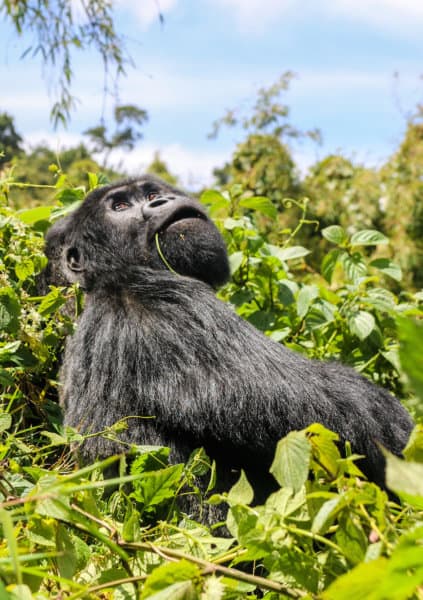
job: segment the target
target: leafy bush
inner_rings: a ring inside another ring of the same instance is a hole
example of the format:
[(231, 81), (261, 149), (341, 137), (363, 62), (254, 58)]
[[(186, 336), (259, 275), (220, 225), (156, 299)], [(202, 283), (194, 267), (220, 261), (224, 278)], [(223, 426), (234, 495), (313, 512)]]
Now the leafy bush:
[[(12, 179), (0, 181), (0, 280), (0, 385), (0, 597), (5, 599), (56, 598), (121, 598), (188, 599), (299, 598), (396, 600), (423, 597), (423, 427), (418, 425), (405, 451), (406, 461), (387, 456), (387, 484), (399, 500), (390, 499), (375, 484), (364, 481), (348, 447), (342, 459), (335, 435), (317, 423), (300, 432), (293, 432), (278, 443), (271, 471), (281, 488), (261, 506), (251, 506), (253, 490), (243, 474), (231, 491), (201, 499), (194, 477), (208, 473), (212, 492), (215, 468), (200, 449), (194, 453), (187, 465), (170, 465), (168, 448), (133, 446), (131, 467), (122, 455), (78, 470), (71, 451), (83, 438), (75, 431), (62, 428), (57, 401), (57, 370), (65, 335), (70, 333), (82, 299), (76, 289), (51, 288), (44, 297), (37, 293), (37, 277), (45, 265), (43, 234), (51, 220), (71, 209), (86, 194), (86, 189), (69, 187), (66, 177), (59, 173), (54, 190), (54, 205), (13, 211), (6, 202)], [(307, 201), (293, 207), (303, 215), (292, 231), (276, 232), (281, 245), (269, 242), (267, 222), (276, 216), (276, 208), (267, 198), (246, 196), (237, 185), (229, 192), (206, 191), (201, 198), (220, 227), (229, 247), (233, 280), (219, 293), (222, 299), (232, 303), (236, 311), (273, 338), (312, 357), (340, 359), (399, 394), (418, 418), (423, 412), (423, 377), (420, 360), (423, 353), (422, 293), (389, 291), (385, 284), (388, 278), (398, 281), (402, 272), (392, 260), (372, 257), (367, 250), (389, 243), (385, 236), (374, 230), (359, 230), (351, 235), (337, 224), (321, 231), (332, 248), (324, 257), (318, 273), (307, 265), (308, 250), (296, 242), (296, 235), (307, 220)], [(174, 499), (187, 492), (199, 495), (199, 502), (226, 502), (230, 508), (226, 525), (230, 536), (223, 537), (219, 528), (210, 530), (178, 513)], [(118, 460), (120, 477), (106, 481), (103, 474)], [(99, 435), (116, 436), (125, 424), (124, 420)], [(88, 176), (88, 189), (102, 182), (94, 175)]]

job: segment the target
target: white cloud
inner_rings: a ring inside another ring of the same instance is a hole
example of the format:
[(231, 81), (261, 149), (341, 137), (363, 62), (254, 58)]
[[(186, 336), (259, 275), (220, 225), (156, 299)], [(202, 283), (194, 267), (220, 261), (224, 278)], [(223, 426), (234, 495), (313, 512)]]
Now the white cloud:
[(315, 17), (343, 18), (364, 23), (378, 29), (389, 29), (401, 37), (412, 32), (420, 32), (423, 24), (423, 0), (369, 0), (358, 2), (354, 0), (316, 0), (312, 3), (305, 4), (302, 0), (206, 0), (211, 4), (219, 6), (234, 17), (241, 31), (252, 33), (263, 33), (268, 25), (280, 20), (284, 15), (298, 19), (311, 16)]
[(224, 9), (232, 13), (241, 31), (248, 33), (264, 31), (268, 25), (281, 17), (292, 9), (296, 7), (300, 8), (300, 2), (296, 0), (207, 0), (213, 5), (219, 5)]
[(148, 29), (154, 22), (158, 22), (160, 14), (165, 15), (171, 11), (176, 5), (178, 0), (116, 0), (116, 4), (129, 11), (135, 15), (144, 30)]
[(359, 3), (355, 0), (338, 0), (334, 2), (331, 0), (323, 0), (321, 3), (324, 11), (330, 14), (345, 16), (351, 19), (367, 23), (378, 28), (393, 28), (400, 34), (404, 34), (408, 31), (401, 31), (400, 28), (405, 25), (414, 30), (416, 27), (421, 28), (423, 21), (423, 2), (420, 0), (367, 0)]

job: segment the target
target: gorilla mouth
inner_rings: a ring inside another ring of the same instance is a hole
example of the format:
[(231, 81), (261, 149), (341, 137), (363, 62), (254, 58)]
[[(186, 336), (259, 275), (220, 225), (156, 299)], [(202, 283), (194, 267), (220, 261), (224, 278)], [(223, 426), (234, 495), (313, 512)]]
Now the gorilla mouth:
[(175, 225), (179, 224), (185, 221), (201, 220), (204, 221), (206, 220), (206, 216), (196, 209), (188, 207), (184, 207), (171, 214), (161, 226), (159, 232), (163, 232), (164, 230), (171, 229)]

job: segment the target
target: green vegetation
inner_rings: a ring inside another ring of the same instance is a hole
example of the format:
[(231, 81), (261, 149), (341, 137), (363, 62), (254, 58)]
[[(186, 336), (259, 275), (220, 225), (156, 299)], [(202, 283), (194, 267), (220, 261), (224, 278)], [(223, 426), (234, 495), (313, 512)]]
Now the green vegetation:
[[(130, 450), (131, 462), (120, 456), (78, 470), (71, 450), (82, 441), (78, 432), (63, 428), (56, 401), (58, 357), (82, 302), (76, 289), (52, 288), (46, 296), (38, 296), (35, 279), (45, 265), (42, 236), (50, 221), (74, 207), (89, 189), (104, 181), (90, 172), (86, 188), (72, 185), (56, 164), (54, 186), (45, 190), (52, 204), (15, 209), (8, 203), (12, 191), (23, 191), (7, 171), (1, 182), (0, 327), (0, 377), (2, 389), (0, 411), (0, 528), (0, 590), (2, 598), (121, 598), (188, 599), (319, 598), (331, 600), (423, 598), (423, 428), (418, 425), (402, 460), (388, 455), (387, 483), (400, 499), (394, 503), (378, 486), (364, 481), (348, 447), (340, 454), (335, 435), (318, 424), (290, 434), (277, 445), (271, 471), (281, 488), (261, 506), (251, 506), (253, 492), (244, 475), (225, 495), (213, 495), (213, 467), (199, 448), (187, 465), (169, 465), (167, 449), (135, 446)], [(234, 279), (220, 293), (239, 313), (275, 339), (313, 357), (342, 359), (400, 395), (417, 418), (423, 415), (423, 379), (420, 362), (423, 349), (422, 292), (401, 289), (401, 268), (380, 250), (390, 246), (384, 233), (368, 228), (351, 232), (339, 225), (328, 225), (319, 234), (328, 246), (319, 269), (308, 267), (309, 250), (297, 241), (308, 222), (308, 201), (291, 201), (283, 210), (302, 215), (292, 230), (274, 231), (278, 244), (269, 241), (269, 222), (277, 223), (279, 204), (234, 186), (227, 192), (207, 191), (200, 196), (226, 237)], [(231, 537), (224, 537), (178, 514), (174, 501), (179, 494), (199, 494), (194, 476), (210, 472), (210, 495), (198, 501), (225, 502), (230, 508), (227, 525)], [(105, 482), (103, 472), (116, 460), (120, 463), (120, 478)], [(120, 422), (98, 435), (117, 436), (126, 422)]]
[[(291, 75), (286, 73), (275, 86), (260, 91), (251, 115), (239, 119), (233, 111), (215, 125), (241, 123), (247, 133), (230, 162), (217, 173), (219, 190), (205, 190), (200, 196), (224, 236), (229, 250), (232, 279), (218, 294), (243, 317), (277, 341), (313, 358), (342, 360), (400, 397), (418, 423), (405, 452), (405, 460), (387, 455), (387, 484), (393, 497), (362, 478), (356, 456), (336, 445), (336, 435), (316, 423), (279, 441), (271, 471), (281, 488), (261, 506), (252, 505), (253, 490), (243, 474), (233, 488), (222, 495), (213, 494), (214, 466), (199, 448), (186, 465), (170, 465), (168, 448), (133, 446), (128, 457), (120, 456), (79, 469), (73, 451), (83, 439), (78, 432), (62, 426), (57, 399), (57, 373), (65, 337), (71, 332), (84, 299), (76, 288), (52, 288), (42, 297), (37, 287), (37, 277), (44, 267), (43, 236), (50, 223), (74, 208), (92, 188), (124, 175), (101, 167), (84, 144), (57, 155), (42, 145), (26, 153), (9, 114), (0, 117), (0, 147), (4, 155), (0, 168), (0, 578), (1, 599), (93, 598), (219, 600), (297, 598), (332, 600), (423, 600), (423, 331), (421, 170), (423, 159), (421, 114), (412, 119), (400, 148), (381, 169), (366, 168), (340, 155), (326, 156), (301, 177), (293, 160), (289, 141), (303, 135), (288, 124), (289, 109), (278, 98), (287, 88)], [(177, 512), (177, 496), (192, 493), (200, 501), (228, 504), (227, 537), (221, 536), (221, 528), (208, 529)], [(176, 180), (158, 154), (148, 169), (171, 182)], [(194, 477), (210, 473), (209, 495), (202, 499)], [(124, 420), (95, 435), (117, 436), (126, 425)], [(118, 462), (120, 477), (110, 481), (103, 476), (113, 462)], [(116, 140), (103, 129), (103, 150), (113, 150)], [(135, 128), (123, 141), (133, 144), (139, 134)], [(144, 111), (133, 113), (135, 126), (143, 123)]]

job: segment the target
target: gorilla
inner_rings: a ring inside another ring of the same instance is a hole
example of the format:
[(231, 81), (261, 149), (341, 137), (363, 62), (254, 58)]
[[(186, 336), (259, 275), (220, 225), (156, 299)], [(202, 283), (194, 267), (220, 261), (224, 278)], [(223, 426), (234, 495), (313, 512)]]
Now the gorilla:
[[(74, 334), (67, 339), (61, 374), (60, 402), (64, 410), (64, 422), (83, 433), (98, 432), (131, 414), (151, 419), (130, 419), (128, 427), (121, 435), (122, 443), (170, 446), (172, 463), (186, 461), (193, 450), (202, 446), (217, 465), (217, 489), (228, 489), (243, 468), (260, 501), (276, 487), (269, 471), (277, 441), (288, 433), (318, 422), (339, 434), (341, 443), (349, 441), (354, 452), (366, 456), (358, 464), (367, 477), (379, 484), (384, 484), (384, 459), (378, 443), (400, 456), (412, 429), (411, 418), (395, 397), (342, 364), (307, 359), (265, 336), (215, 297), (214, 289), (229, 278), (228, 258), (223, 240), (201, 205), (183, 192), (149, 174), (92, 191), (77, 209), (51, 227), (46, 238), (46, 253), (50, 261), (45, 276), (48, 283), (79, 282), (87, 298)], [(88, 438), (81, 449), (85, 463), (123, 450), (121, 445), (99, 436)]]

